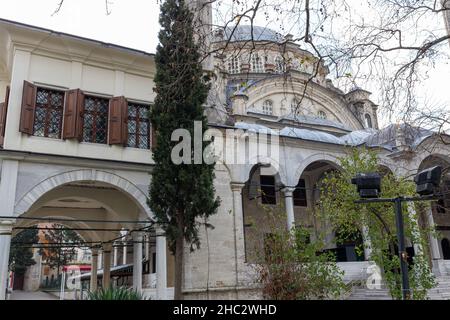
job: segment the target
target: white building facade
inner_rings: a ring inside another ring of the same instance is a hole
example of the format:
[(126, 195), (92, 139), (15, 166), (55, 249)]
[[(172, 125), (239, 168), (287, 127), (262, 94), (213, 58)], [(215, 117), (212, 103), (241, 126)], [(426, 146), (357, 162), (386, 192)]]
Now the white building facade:
[[(152, 54), (3, 20), (0, 24), (0, 166), (0, 298), (4, 298), (10, 242), (16, 228), (35, 224), (35, 219), (56, 219), (67, 226), (78, 229), (84, 240), (95, 244), (92, 254), (92, 270), (98, 270), (101, 263), (104, 287), (109, 285), (111, 267), (133, 263), (133, 287), (159, 299), (171, 298), (173, 282), (173, 258), (168, 251), (164, 234), (154, 222), (147, 198), (153, 165), (151, 119), (146, 115), (154, 100), (153, 81), (156, 66)], [(222, 201), (218, 213), (209, 220), (214, 230), (201, 230), (201, 248), (192, 253), (186, 247), (183, 290), (188, 299), (238, 299), (259, 297), (252, 279), (253, 254), (263, 242), (265, 221), (260, 209), (261, 205), (278, 206), (283, 203), (287, 212), (287, 227), (300, 224), (311, 229), (312, 240), (318, 227), (311, 212), (318, 199), (317, 185), (325, 171), (339, 169), (339, 157), (345, 156), (348, 146), (364, 146), (377, 150), (382, 165), (398, 175), (412, 175), (435, 164), (450, 166), (450, 148), (431, 132), (407, 126), (394, 125), (379, 131), (376, 104), (370, 100), (370, 93), (358, 87), (344, 94), (327, 79), (328, 70), (318, 59), (292, 42), (289, 36), (284, 37), (271, 30), (255, 27), (252, 38), (248, 26), (241, 26), (231, 35), (228, 28), (214, 34), (213, 46), (219, 46), (231, 36), (230, 46), (213, 57), (215, 79), (207, 108), (210, 127), (222, 132), (231, 129), (246, 133), (261, 129), (275, 131), (279, 144), (278, 157), (260, 156), (248, 163), (217, 163), (215, 188)], [(444, 201), (422, 217), (420, 223), (437, 226), (441, 236), (430, 236), (430, 260), (437, 275), (446, 275), (450, 270), (450, 203)], [(329, 249), (336, 251), (347, 281), (364, 278), (369, 256), (357, 256), (353, 244), (338, 246), (330, 234)], [(143, 262), (150, 262), (154, 267), (147, 279), (141, 275)], [(119, 231), (123, 228), (131, 230), (125, 243)], [(257, 196), (260, 190), (255, 185), (264, 186), (266, 197)], [(246, 47), (249, 37), (254, 39), (255, 47)], [(450, 180), (448, 176), (443, 181), (443, 189)], [(238, 148), (247, 148), (245, 141)]]

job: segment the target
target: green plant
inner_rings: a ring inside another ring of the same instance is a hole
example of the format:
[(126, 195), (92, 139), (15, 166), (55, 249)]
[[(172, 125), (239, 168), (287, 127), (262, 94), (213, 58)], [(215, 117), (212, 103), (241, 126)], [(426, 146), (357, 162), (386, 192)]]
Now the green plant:
[(21, 232), (14, 236), (12, 240), (11, 250), (9, 259), (9, 263), (10, 269), (16, 273), (16, 275), (23, 275), (28, 267), (33, 265), (36, 263), (33, 257), (33, 251), (31, 247), (27, 247), (27, 243), (36, 243), (39, 241), (38, 234), (38, 229), (28, 229)]
[(111, 287), (104, 289), (102, 288), (94, 292), (88, 293), (88, 299), (91, 300), (144, 300), (144, 296), (140, 293), (134, 290), (124, 287)]
[(285, 300), (331, 299), (339, 297), (344, 289), (343, 272), (334, 261), (335, 257), (331, 254), (323, 252), (324, 243), (320, 238), (310, 242), (310, 229), (299, 226), (289, 232), (281, 221), (286, 221), (284, 214), (265, 208), (266, 214), (266, 221), (269, 226), (269, 232), (263, 247), (257, 250), (257, 264), (255, 265), (257, 280), (262, 286), (263, 297), (267, 299)]
[[(183, 137), (181, 142), (171, 140), (175, 130), (182, 129), (189, 132), (190, 137), (194, 137), (194, 122), (201, 123), (201, 138), (207, 129), (207, 120), (204, 114), (204, 108), (210, 87), (209, 80), (202, 68), (199, 48), (194, 38), (193, 15), (185, 0), (169, 0), (161, 2), (159, 42), (155, 56), (156, 72), (154, 80), (156, 96), (154, 105), (151, 109), (150, 117), (155, 134), (153, 144), (153, 158), (155, 163), (149, 193), (149, 205), (155, 215), (158, 224), (165, 231), (169, 247), (175, 258), (175, 276), (174, 295), (175, 299), (182, 299), (183, 267), (183, 255), (185, 244), (193, 251), (200, 246), (199, 227), (201, 221), (207, 221), (210, 216), (216, 213), (220, 203), (215, 194), (214, 183), (214, 164), (207, 164), (202, 157), (198, 158), (194, 149), (204, 151), (212, 142), (198, 140), (192, 144), (190, 139)], [(172, 153), (183, 157), (183, 163), (174, 163)], [(176, 154), (176, 147), (180, 144), (186, 146)], [(196, 148), (196, 143), (201, 143), (200, 148)], [(207, 227), (211, 224), (204, 222)]]
[[(340, 235), (344, 236), (365, 230), (366, 244), (370, 241), (371, 253), (370, 260), (374, 261), (383, 270), (383, 277), (393, 297), (397, 299), (401, 299), (401, 285), (400, 260), (397, 254), (397, 241), (394, 209), (392, 203), (382, 203), (360, 204), (354, 202), (360, 198), (351, 180), (357, 173), (380, 172), (376, 154), (368, 150), (352, 148), (347, 156), (339, 159), (341, 170), (329, 172), (322, 181), (318, 215), (318, 219), (325, 221), (329, 224), (330, 228), (327, 232), (340, 229), (340, 234), (336, 234), (338, 243)], [(415, 255), (410, 264), (409, 276), (412, 299), (425, 299), (427, 291), (436, 285), (426, 255), (427, 245), (426, 238), (430, 228), (419, 228), (417, 221), (417, 213), (424, 209), (423, 205), (403, 205), (403, 214), (405, 229), (405, 235), (410, 242), (421, 248)], [(383, 175), (381, 188), (382, 196), (386, 198), (392, 198), (400, 196), (411, 196), (415, 195), (414, 183), (401, 176), (394, 176), (391, 172)]]

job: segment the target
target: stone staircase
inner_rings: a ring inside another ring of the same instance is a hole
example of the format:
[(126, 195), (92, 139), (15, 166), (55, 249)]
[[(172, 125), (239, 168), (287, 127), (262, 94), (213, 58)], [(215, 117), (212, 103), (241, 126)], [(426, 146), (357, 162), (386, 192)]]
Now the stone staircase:
[[(393, 300), (389, 293), (389, 291), (384, 285), (379, 289), (369, 289), (365, 287), (353, 287), (352, 292), (347, 298), (347, 300)], [(433, 300), (450, 300), (450, 276), (437, 276), (436, 279), (438, 285), (434, 288), (428, 291), (428, 299)]]
[(437, 276), (435, 281), (439, 284), (435, 287), (428, 291), (428, 298), (432, 300), (450, 300), (450, 276), (445, 275), (447, 276)]
[(385, 287), (383, 286), (379, 289), (370, 289), (363, 287), (354, 287), (352, 292), (347, 299), (348, 300), (392, 300), (392, 298), (389, 293), (389, 290)]

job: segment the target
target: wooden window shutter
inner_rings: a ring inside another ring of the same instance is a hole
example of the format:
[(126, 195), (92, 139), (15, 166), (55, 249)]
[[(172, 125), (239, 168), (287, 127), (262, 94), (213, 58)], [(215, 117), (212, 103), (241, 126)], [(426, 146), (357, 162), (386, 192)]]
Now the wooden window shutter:
[[(64, 139), (80, 138), (80, 129), (82, 132), (82, 112), (84, 105), (84, 96), (83, 92), (79, 89), (74, 89), (66, 92), (64, 111), (64, 117), (62, 137)], [(81, 124), (81, 129), (79, 128)]]
[(4, 146), (3, 145), (4, 137), (4, 131), (6, 116), (6, 104), (4, 103), (0, 103), (0, 147)]
[(8, 85), (6, 88), (5, 101), (4, 103), (0, 103), (0, 147), (2, 147), (4, 142), (5, 133), (6, 123), (7, 112), (9, 99), (10, 88)]
[(108, 144), (116, 144), (125, 145), (127, 141), (127, 123), (128, 111), (127, 113), (128, 105), (127, 100), (122, 96), (120, 97), (114, 97), (110, 100), (109, 113), (108, 140)]
[(20, 122), (19, 131), (27, 134), (32, 135), (33, 133), (34, 117), (35, 113), (36, 99), (36, 86), (29, 82), (25, 81), (24, 80), (22, 101)]
[(84, 113), (85, 99), (85, 95), (83, 91), (79, 90), (78, 93), (77, 103), (76, 124), (76, 131), (77, 139), (82, 142), (83, 137)]

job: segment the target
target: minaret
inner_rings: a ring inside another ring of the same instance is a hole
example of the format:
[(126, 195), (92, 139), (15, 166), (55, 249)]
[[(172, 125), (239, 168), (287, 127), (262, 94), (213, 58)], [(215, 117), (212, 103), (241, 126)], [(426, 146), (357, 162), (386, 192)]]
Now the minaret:
[(204, 59), (202, 64), (205, 71), (213, 71), (213, 59), (211, 54), (209, 54), (211, 50), (212, 34), (212, 1), (208, 0), (186, 0), (186, 2), (189, 7), (194, 15), (193, 23), (195, 36), (200, 46), (200, 50)]
[[(450, 0), (442, 0), (442, 7), (447, 10), (444, 10), (443, 12), (445, 24), (448, 36), (449, 34), (450, 36)], [(450, 40), (449, 41), (450, 43)]]

